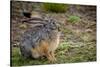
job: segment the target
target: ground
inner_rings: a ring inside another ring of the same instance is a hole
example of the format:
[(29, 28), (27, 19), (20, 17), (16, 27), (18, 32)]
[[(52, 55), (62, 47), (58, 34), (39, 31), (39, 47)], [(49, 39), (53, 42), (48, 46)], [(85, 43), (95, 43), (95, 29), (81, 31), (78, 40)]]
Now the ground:
[[(60, 43), (60, 44), (55, 53), (56, 55), (57, 62), (55, 62), (55, 64), (68, 63), (72, 63), (83, 62), (96, 61), (96, 42), (95, 37), (96, 39), (95, 34), (95, 32), (91, 32), (91, 29), (85, 29), (85, 31), (81, 30), (83, 29), (78, 29), (74, 30), (73, 31), (73, 27), (76, 27), (77, 28), (77, 26), (70, 26), (70, 24), (66, 26), (69, 26), (65, 28), (67, 29), (64, 30), (64, 34), (66, 34)], [(23, 65), (35, 65), (48, 64), (52, 64), (48, 62), (47, 58), (31, 59), (27, 59), (23, 58), (20, 54), (19, 48), (17, 47), (13, 47), (12, 56), (12, 63), (13, 61), (12, 65), (16, 66)], [(76, 30), (77, 30), (79, 31), (77, 32)]]
[[(89, 15), (90, 12), (86, 11), (88, 12), (77, 11), (76, 9), (74, 9), (74, 13), (71, 13), (71, 11), (67, 11), (66, 13), (52, 13), (52, 12), (50, 13), (46, 12), (45, 14), (49, 15), (53, 17), (59, 21), (63, 23), (64, 23), (64, 28), (61, 29), (62, 35), (61, 37), (59, 46), (55, 52), (57, 61), (54, 64), (68, 63), (72, 63), (85, 62), (96, 61), (96, 21), (95, 19), (97, 18), (92, 17), (92, 14)], [(29, 65), (38, 65), (47, 64), (51, 64), (53, 63), (48, 62), (47, 58), (44, 57), (36, 59), (27, 59), (23, 58), (20, 54), (19, 46), (16, 44), (19, 44), (20, 33), (24, 32), (29, 26), (29, 29), (31, 25), (23, 24), (19, 23), (15, 23), (17, 22), (16, 20), (12, 19), (12, 27), (11, 31), (12, 35), (11, 45), (12, 49), (10, 50), (12, 50), (11, 55), (12, 66), (16, 66)], [(72, 15), (77, 16), (78, 16), (80, 20), (79, 22), (75, 22), (75, 23), (68, 21), (69, 16), (74, 16)], [(82, 9), (84, 9), (83, 6)], [(79, 6), (78, 7), (79, 9)]]

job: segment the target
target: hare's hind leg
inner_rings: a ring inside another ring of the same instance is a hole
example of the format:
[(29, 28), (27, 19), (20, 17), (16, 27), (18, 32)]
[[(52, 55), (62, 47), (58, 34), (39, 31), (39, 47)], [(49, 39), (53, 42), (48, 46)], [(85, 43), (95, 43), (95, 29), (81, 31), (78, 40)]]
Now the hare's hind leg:
[(35, 58), (35, 59), (40, 57), (39, 53), (38, 53), (37, 49), (32, 48), (31, 50), (32, 52), (32, 57)]

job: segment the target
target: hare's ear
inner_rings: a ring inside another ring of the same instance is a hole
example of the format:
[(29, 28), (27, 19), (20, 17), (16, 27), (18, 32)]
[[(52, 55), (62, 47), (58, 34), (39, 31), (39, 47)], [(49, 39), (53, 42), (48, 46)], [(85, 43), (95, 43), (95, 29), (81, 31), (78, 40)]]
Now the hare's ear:
[(26, 11), (22, 12), (23, 16), (28, 17), (26, 18), (31, 18), (31, 12), (24, 12)]

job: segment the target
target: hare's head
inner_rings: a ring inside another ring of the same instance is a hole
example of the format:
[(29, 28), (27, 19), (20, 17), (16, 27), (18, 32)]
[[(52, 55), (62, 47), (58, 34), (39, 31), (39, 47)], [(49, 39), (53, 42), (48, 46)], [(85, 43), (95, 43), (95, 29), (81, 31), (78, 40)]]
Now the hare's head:
[(56, 20), (51, 18), (47, 18), (49, 19), (45, 20), (45, 22), (44, 26), (49, 29), (53, 30), (57, 30), (58, 29), (58, 25)]

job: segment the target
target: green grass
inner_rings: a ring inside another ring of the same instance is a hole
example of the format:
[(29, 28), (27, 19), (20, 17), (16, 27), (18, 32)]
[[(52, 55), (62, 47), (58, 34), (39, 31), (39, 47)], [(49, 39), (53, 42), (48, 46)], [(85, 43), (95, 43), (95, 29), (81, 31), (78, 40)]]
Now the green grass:
[(80, 21), (80, 17), (78, 16), (69, 16), (68, 19), (69, 22), (74, 23), (78, 23)]
[(42, 6), (43, 9), (47, 11), (52, 12), (61, 13), (66, 12), (67, 8), (68, 10), (68, 5), (63, 4), (51, 3), (44, 3)]
[[(73, 47), (69, 44), (71, 43), (66, 42), (62, 42), (62, 44), (61, 42), (57, 50), (56, 51), (56, 56), (57, 62), (55, 62), (56, 64), (67, 63), (72, 63), (83, 62), (92, 61), (96, 61), (96, 46), (94, 42), (88, 43), (87, 42), (85, 46), (77, 47)], [(20, 54), (19, 48), (15, 47), (12, 49), (12, 60), (11, 58), (12, 62), (12, 65), (15, 66), (30, 65), (39, 65), (46, 64), (50, 64), (47, 59), (47, 58), (42, 57), (44, 58), (34, 59), (27, 59), (23, 58)]]

